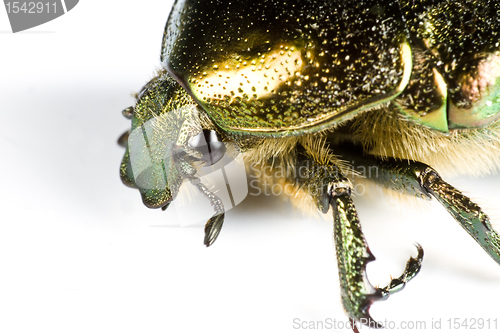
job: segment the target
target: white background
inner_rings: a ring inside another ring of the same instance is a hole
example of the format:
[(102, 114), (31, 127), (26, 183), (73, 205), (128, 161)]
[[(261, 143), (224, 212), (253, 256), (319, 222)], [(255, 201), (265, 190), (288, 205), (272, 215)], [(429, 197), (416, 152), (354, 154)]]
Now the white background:
[[(0, 332), (297, 332), (292, 320), (316, 321), (328, 318), (346, 322), (340, 302), (331, 220), (304, 216), (288, 204), (275, 197), (251, 197), (226, 214), (225, 226), (215, 245), (208, 249), (203, 246), (203, 229), (199, 227), (180, 228), (174, 214), (144, 208), (138, 192), (121, 185), (118, 170), (123, 151), (115, 141), (131, 124), (121, 116), (121, 110), (133, 103), (131, 93), (138, 91), (158, 67), (162, 32), (172, 4), (168, 1), (86, 1), (81, 2), (69, 13), (49, 23), (18, 34), (11, 34), (5, 10), (0, 9)], [(441, 318), (444, 332), (449, 318), (496, 318), (499, 326), (500, 269), (438, 204), (427, 204), (419, 208), (410, 208), (404, 203), (388, 201), (378, 193), (355, 198), (366, 236), (377, 261), (369, 265), (369, 275), (373, 283), (386, 284), (390, 275), (399, 276), (409, 255), (415, 255), (414, 242), (421, 242), (425, 251), (423, 270), (402, 292), (372, 307), (372, 316), (379, 320), (408, 321), (425, 320), (429, 329), (432, 321)], [(480, 179), (461, 177), (449, 181), (492, 208), (498, 203), (500, 178), (491, 176)]]

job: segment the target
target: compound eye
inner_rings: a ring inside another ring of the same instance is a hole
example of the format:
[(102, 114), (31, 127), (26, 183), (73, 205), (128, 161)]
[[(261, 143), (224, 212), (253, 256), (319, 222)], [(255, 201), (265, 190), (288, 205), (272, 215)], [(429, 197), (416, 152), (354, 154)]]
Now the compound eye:
[(225, 154), (226, 148), (219, 134), (213, 130), (209, 130), (203, 129), (203, 131), (197, 135), (191, 138), (188, 143), (190, 147), (196, 150), (202, 154), (202, 160), (206, 162), (206, 166), (210, 166), (218, 162)]

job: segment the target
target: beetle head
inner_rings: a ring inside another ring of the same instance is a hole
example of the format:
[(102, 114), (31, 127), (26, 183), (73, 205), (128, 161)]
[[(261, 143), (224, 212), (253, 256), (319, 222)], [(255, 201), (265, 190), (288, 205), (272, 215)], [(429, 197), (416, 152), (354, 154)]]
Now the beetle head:
[(214, 164), (225, 154), (225, 146), (220, 137), (215, 131), (203, 128), (199, 115), (199, 108), (183, 88), (165, 72), (161, 72), (143, 87), (137, 97), (135, 108), (127, 113), (132, 120), (132, 127), (127, 142), (127, 149), (121, 165), (121, 178), (125, 184), (139, 189), (145, 205), (151, 208), (166, 207), (177, 195), (184, 179), (192, 180), (196, 176), (198, 166)]

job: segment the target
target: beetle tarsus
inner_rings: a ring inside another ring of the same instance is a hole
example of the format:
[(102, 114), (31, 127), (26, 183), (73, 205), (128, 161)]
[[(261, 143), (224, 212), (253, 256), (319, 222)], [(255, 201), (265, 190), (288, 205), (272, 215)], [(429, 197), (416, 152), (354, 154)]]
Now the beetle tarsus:
[(417, 257), (412, 257), (407, 261), (405, 269), (403, 273), (397, 278), (392, 279), (386, 287), (382, 288), (378, 288), (382, 293), (384, 297), (384, 300), (388, 298), (391, 295), (404, 289), (404, 288), (409, 281), (417, 275), (421, 268), (421, 264), (423, 259), (424, 252), (422, 247), (418, 244), (416, 244), (417, 249), (418, 253)]
[(217, 238), (219, 234), (223, 224), (225, 215), (224, 210), (224, 206), (222, 200), (208, 189), (197, 177), (192, 177), (190, 180), (192, 185), (194, 185), (203, 195), (209, 199), (211, 204), (214, 209), (215, 213), (208, 221), (205, 227), (205, 234), (204, 243), (207, 247), (213, 244)]

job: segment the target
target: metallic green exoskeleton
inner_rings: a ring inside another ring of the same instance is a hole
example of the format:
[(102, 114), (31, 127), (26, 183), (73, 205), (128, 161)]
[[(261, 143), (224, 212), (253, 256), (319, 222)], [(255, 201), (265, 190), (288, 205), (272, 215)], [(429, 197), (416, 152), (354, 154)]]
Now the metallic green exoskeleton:
[(162, 69), (138, 94), (136, 104), (122, 113), (132, 121), (132, 129), (119, 140), (127, 149), (121, 165), (121, 178), (126, 185), (139, 189), (145, 206), (167, 209), (186, 179), (210, 200), (215, 212), (205, 228), (205, 245), (211, 245), (219, 234), (224, 218), (223, 202), (196, 176), (200, 166), (215, 164), (231, 145), (255, 168), (286, 169), (274, 182), (293, 185), (296, 197), (302, 196), (324, 213), (332, 210), (343, 306), (351, 319), (378, 328), (368, 313), (370, 305), (401, 289), (419, 272), (424, 250), (418, 245), (418, 256), (409, 260), (402, 275), (383, 288), (374, 288), (365, 276), (366, 264), (375, 259), (365, 241), (351, 195), (353, 184), (361, 178), (351, 172), (353, 166), (376, 168), (378, 172), (367, 177), (388, 189), (425, 199), (436, 198), (494, 260), (500, 264), (500, 237), (481, 208), (441, 178), (436, 170), (476, 173), (489, 172), (500, 165), (500, 2), (493, 0), (284, 0), (236, 1), (176, 0), (165, 29), (161, 53)]

